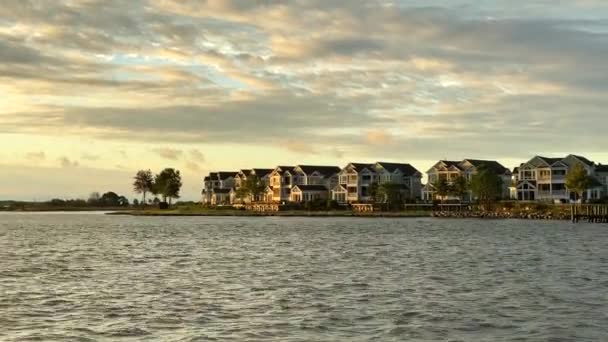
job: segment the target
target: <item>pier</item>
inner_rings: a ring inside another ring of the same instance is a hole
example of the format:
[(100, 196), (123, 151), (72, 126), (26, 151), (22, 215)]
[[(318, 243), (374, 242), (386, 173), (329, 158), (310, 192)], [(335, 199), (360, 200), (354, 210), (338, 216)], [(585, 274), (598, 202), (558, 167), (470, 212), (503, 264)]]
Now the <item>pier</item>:
[(592, 223), (608, 223), (608, 205), (595, 205), (591, 204), (587, 205), (579, 205), (575, 204), (570, 207), (571, 217), (571, 221), (574, 223), (580, 222), (580, 221)]

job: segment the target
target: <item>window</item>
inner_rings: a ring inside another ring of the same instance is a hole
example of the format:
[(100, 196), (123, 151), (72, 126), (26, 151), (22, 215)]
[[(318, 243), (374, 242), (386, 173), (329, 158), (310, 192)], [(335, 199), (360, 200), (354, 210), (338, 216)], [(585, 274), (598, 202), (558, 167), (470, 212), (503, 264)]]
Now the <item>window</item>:
[(371, 180), (371, 175), (362, 175), (362, 182), (370, 182)]
[(553, 191), (565, 191), (566, 189), (565, 184), (553, 184)]
[(356, 195), (357, 193), (357, 187), (348, 187), (347, 190), (349, 195)]

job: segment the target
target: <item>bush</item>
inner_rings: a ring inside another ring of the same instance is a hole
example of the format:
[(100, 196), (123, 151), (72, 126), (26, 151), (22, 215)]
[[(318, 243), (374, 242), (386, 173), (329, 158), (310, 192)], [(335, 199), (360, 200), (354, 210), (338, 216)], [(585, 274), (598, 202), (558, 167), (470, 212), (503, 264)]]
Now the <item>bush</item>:
[(337, 210), (341, 209), (341, 207), (338, 201), (332, 200), (328, 200), (326, 204), (326, 209), (329, 210)]

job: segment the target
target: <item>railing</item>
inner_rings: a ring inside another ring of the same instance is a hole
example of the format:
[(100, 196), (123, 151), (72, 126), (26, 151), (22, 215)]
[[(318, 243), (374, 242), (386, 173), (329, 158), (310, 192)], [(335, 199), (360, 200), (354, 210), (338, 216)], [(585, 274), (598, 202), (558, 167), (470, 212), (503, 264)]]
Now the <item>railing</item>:
[(568, 197), (568, 193), (565, 191), (557, 190), (559, 191), (538, 191), (538, 196), (541, 197)]

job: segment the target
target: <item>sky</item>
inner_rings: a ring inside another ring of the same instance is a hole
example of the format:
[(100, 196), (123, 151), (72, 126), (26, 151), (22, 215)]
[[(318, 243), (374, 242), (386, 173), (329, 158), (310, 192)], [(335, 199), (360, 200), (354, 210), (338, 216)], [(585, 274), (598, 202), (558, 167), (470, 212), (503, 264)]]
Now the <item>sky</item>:
[(350, 162), (389, 161), (411, 163), (423, 173), (439, 159), (495, 159), (512, 168), (536, 155), (557, 156), (575, 153), (608, 164), (608, 0), (129, 0), (3, 0), (0, 13), (0, 199), (41, 200), (78, 197), (86, 199), (91, 192), (115, 191), (133, 198), (132, 177), (139, 168), (158, 172), (167, 166), (181, 170), (184, 180), (182, 199), (198, 200), (204, 173), (291, 164), (322, 164), (343, 166)]

